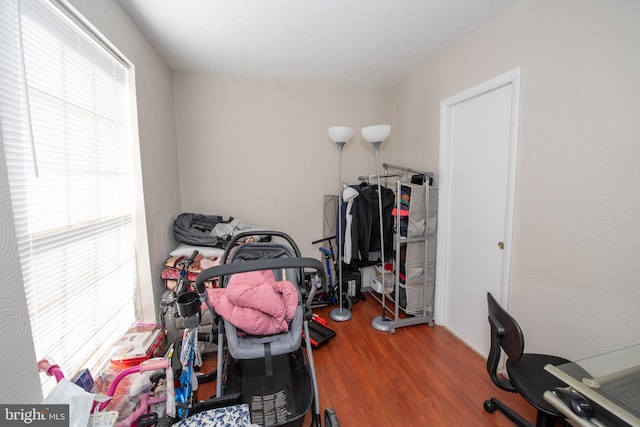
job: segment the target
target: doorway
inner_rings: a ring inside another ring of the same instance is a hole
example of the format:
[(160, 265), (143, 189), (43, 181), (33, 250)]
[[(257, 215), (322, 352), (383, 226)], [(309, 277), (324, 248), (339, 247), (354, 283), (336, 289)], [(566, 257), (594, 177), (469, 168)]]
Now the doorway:
[(490, 291), (503, 306), (507, 307), (513, 220), (520, 79), (520, 70), (516, 69), (441, 102), (440, 179), (439, 187), (438, 242), (436, 273), (435, 322), (444, 326), (482, 356), (487, 357), (490, 345), (490, 333), (487, 318), (487, 306), (486, 293)]

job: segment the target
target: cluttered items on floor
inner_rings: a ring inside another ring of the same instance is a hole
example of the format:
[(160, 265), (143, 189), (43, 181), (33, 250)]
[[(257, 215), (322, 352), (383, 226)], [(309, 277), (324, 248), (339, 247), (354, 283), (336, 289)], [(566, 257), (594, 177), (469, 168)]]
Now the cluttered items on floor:
[[(315, 348), (321, 347), (325, 344), (330, 340), (336, 336), (336, 332), (332, 329), (328, 327), (327, 322), (325, 319), (315, 314), (314, 313), (311, 320), (309, 323), (309, 332), (310, 336), (309, 338), (311, 345)], [(302, 339), (306, 340), (307, 338), (303, 331)]]
[(164, 341), (165, 332), (162, 328), (160, 324), (146, 323), (134, 323), (131, 327), (120, 339), (114, 346), (110, 360), (114, 365), (124, 367), (132, 366), (154, 357), (160, 357), (165, 350)]
[(56, 363), (45, 358), (38, 363), (38, 369), (42, 372), (55, 377), (57, 383), (53, 390), (42, 403), (68, 404), (70, 409), (69, 427), (114, 426), (128, 427), (135, 425), (144, 425), (143, 420), (149, 425), (161, 414), (165, 413), (166, 403), (173, 389), (173, 382), (169, 381), (170, 359), (163, 356), (165, 350), (162, 330), (156, 325), (135, 324), (112, 349), (113, 361), (95, 377), (86, 368), (67, 380), (62, 370)]
[[(196, 276), (195, 284), (190, 283), (188, 272), (198, 254), (195, 250), (179, 267), (175, 304), (176, 312), (184, 327), (179, 338), (172, 342), (166, 342), (166, 330), (155, 324), (134, 324), (112, 348), (109, 366), (94, 377), (87, 369), (70, 381), (65, 378), (60, 367), (51, 361), (43, 360), (39, 365), (40, 371), (56, 377), (58, 383), (49, 397), (49, 402), (67, 401), (72, 408), (70, 425), (74, 427), (95, 426), (209, 425), (266, 426), (301, 426), (308, 412), (315, 427), (322, 427), (321, 410), (312, 351), (325, 342), (316, 335), (309, 323), (321, 325), (322, 319), (313, 316), (310, 305), (314, 295), (314, 289), (307, 289), (304, 280), (306, 270), (312, 269), (324, 285), (326, 278), (322, 263), (315, 259), (302, 257), (293, 240), (284, 233), (264, 231), (284, 242), (238, 240), (248, 237), (241, 233), (233, 238), (216, 265), (205, 269)], [(239, 295), (256, 306), (251, 308), (267, 314), (277, 322), (264, 329), (251, 330), (246, 324), (235, 323), (232, 315), (221, 316), (214, 307), (224, 311), (218, 303), (222, 297), (233, 299)], [(214, 371), (203, 375), (200, 342), (216, 343), (217, 363)], [(216, 395), (201, 401), (195, 397), (201, 381), (209, 381), (216, 380)], [(327, 407), (324, 412), (324, 426), (338, 426), (336, 412)], [(211, 313), (211, 325), (201, 328), (202, 312)], [(273, 298), (265, 307), (265, 293), (271, 293)], [(218, 287), (205, 286), (215, 278)]]
[[(254, 230), (265, 230), (266, 228), (262, 226), (247, 223), (237, 218), (231, 217), (224, 219), (224, 217), (219, 215), (214, 215), (190, 213), (181, 213), (175, 219), (173, 225), (174, 236), (176, 240), (186, 245), (202, 247), (207, 247), (225, 249), (232, 238), (239, 233), (243, 233)], [(245, 234), (245, 239), (252, 238), (252, 234)]]
[[(177, 313), (176, 299), (177, 295), (176, 290), (181, 274), (187, 274), (184, 278), (188, 283), (193, 283), (199, 273), (208, 268), (219, 264), (220, 260), (232, 237), (241, 232), (266, 229), (261, 226), (247, 223), (237, 218), (231, 217), (225, 218), (219, 215), (192, 213), (180, 213), (173, 222), (173, 230), (175, 239), (179, 242), (178, 246), (171, 251), (164, 262), (161, 277), (165, 286), (165, 291), (162, 298), (161, 315), (162, 323), (166, 333), (168, 342), (172, 342), (179, 337), (184, 329), (184, 321)], [(235, 240), (234, 245), (239, 245), (245, 242), (268, 239), (268, 236), (256, 236), (249, 233), (240, 240)], [(209, 311), (205, 310), (202, 314), (203, 318), (200, 325), (211, 325), (211, 317)], [(207, 288), (218, 288), (217, 278), (204, 282)]]

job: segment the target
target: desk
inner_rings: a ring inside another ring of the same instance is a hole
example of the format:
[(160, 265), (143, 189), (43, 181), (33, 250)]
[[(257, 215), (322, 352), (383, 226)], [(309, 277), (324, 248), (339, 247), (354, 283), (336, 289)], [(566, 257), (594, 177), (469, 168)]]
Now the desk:
[[(603, 425), (630, 425), (636, 427), (640, 427), (640, 344), (632, 346), (593, 357), (557, 366), (547, 365), (546, 370), (579, 392), (588, 399), (596, 404), (596, 418), (593, 423), (575, 423), (579, 425), (599, 425), (597, 421), (603, 418)], [(548, 391), (544, 398), (550, 403), (562, 411), (558, 405), (559, 399)]]

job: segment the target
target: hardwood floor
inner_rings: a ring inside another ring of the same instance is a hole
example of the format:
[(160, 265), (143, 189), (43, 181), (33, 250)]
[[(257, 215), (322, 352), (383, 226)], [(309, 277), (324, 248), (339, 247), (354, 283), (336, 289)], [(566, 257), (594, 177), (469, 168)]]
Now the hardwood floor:
[[(511, 406), (529, 420), (535, 421), (535, 410), (518, 395), (503, 392), (493, 385), (486, 371), (485, 360), (470, 349), (445, 329), (437, 326), (418, 325), (397, 329), (395, 334), (374, 330), (370, 321), (381, 313), (380, 304), (371, 297), (352, 306), (353, 318), (346, 322), (328, 321), (338, 335), (314, 353), (321, 407), (333, 407), (336, 411), (341, 427), (363, 426), (512, 426), (511, 422), (499, 413), (487, 414), (482, 407), (487, 397), (496, 396)], [(332, 308), (322, 308), (314, 311), (327, 320)]]
[(485, 360), (470, 349), (445, 329), (437, 326), (417, 325), (397, 329), (395, 334), (375, 330), (371, 325), (371, 320), (380, 314), (380, 304), (369, 296), (353, 306), (351, 321), (335, 322), (328, 317), (334, 307), (316, 308), (313, 312), (328, 320), (328, 326), (337, 332), (335, 337), (313, 352), (318, 382), (321, 411), (330, 406), (335, 410), (341, 427), (378, 426), (390, 427), (401, 426), (513, 426), (511, 422), (500, 413), (486, 414), (482, 403), (491, 396), (497, 397), (530, 421), (535, 422), (535, 410), (518, 395), (505, 392), (494, 386), (486, 371)]

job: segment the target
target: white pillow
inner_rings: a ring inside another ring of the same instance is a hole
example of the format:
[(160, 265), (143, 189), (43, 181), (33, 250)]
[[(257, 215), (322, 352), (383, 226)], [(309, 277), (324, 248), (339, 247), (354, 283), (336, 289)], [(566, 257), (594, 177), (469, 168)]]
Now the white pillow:
[(173, 256), (190, 256), (194, 250), (198, 250), (199, 254), (201, 254), (207, 258), (216, 258), (220, 256), (224, 253), (223, 249), (212, 247), (198, 246), (194, 246), (182, 243), (168, 255)]

